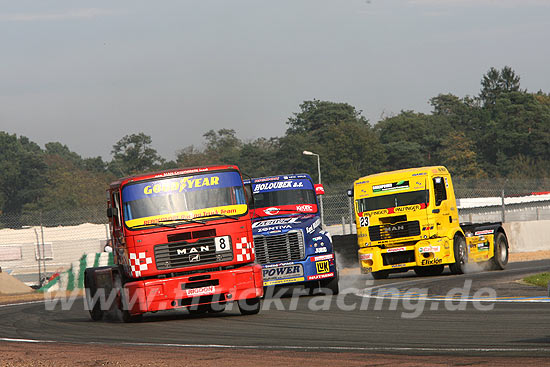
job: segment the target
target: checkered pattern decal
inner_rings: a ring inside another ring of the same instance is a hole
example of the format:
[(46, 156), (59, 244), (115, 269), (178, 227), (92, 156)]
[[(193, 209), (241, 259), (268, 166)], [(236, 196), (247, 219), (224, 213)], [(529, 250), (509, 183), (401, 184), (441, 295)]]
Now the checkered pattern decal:
[(238, 262), (248, 261), (252, 260), (255, 253), (254, 247), (252, 242), (248, 242), (247, 237), (242, 237), (236, 244), (236, 258)]
[(137, 254), (135, 253), (130, 253), (130, 264), (133, 277), (141, 277), (141, 272), (148, 270), (148, 265), (152, 263), (152, 257), (147, 257), (145, 252), (141, 252)]

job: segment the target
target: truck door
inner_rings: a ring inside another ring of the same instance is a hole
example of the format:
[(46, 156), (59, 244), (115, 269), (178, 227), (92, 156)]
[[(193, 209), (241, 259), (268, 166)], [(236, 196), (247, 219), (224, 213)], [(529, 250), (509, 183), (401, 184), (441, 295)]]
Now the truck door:
[(450, 204), (448, 198), (449, 196), (447, 192), (448, 186), (448, 178), (444, 176), (437, 176), (432, 179), (434, 198), (434, 204), (435, 208), (432, 212), (436, 214), (436, 222), (438, 231), (444, 231), (452, 222), (452, 217), (450, 208)]

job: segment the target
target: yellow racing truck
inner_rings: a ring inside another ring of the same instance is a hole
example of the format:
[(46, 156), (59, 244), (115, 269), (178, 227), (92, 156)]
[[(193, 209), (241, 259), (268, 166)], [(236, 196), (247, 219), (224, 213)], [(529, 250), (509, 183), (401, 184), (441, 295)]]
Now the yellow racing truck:
[(361, 271), (365, 274), (371, 273), (375, 279), (385, 279), (392, 273), (405, 272), (412, 269), (420, 276), (442, 274), (445, 265), (449, 265), (450, 271), (455, 274), (463, 274), (468, 263), (478, 263), (489, 269), (504, 269), (508, 261), (508, 240), (501, 223), (459, 223), (458, 211), (451, 177), (447, 169), (442, 166), (427, 167), (406, 169), (369, 175), (356, 180), (353, 187), (347, 194), (354, 198), (355, 215), (359, 250), (358, 255)]

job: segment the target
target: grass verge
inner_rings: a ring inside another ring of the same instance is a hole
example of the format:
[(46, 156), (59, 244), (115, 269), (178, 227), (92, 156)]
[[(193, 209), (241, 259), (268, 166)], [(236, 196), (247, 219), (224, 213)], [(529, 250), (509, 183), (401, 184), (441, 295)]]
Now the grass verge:
[(523, 279), (523, 281), (529, 284), (530, 284), (543, 287), (547, 287), (550, 280), (550, 273), (543, 273), (537, 274), (530, 276), (529, 276)]

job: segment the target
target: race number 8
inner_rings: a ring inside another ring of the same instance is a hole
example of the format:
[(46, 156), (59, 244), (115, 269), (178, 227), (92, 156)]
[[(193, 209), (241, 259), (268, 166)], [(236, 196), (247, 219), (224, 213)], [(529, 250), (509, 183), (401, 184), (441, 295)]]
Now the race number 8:
[(367, 227), (369, 224), (369, 217), (360, 217), (360, 227)]
[(230, 241), (230, 237), (228, 236), (223, 236), (221, 237), (216, 237), (215, 240), (216, 252), (230, 251), (231, 250)]

